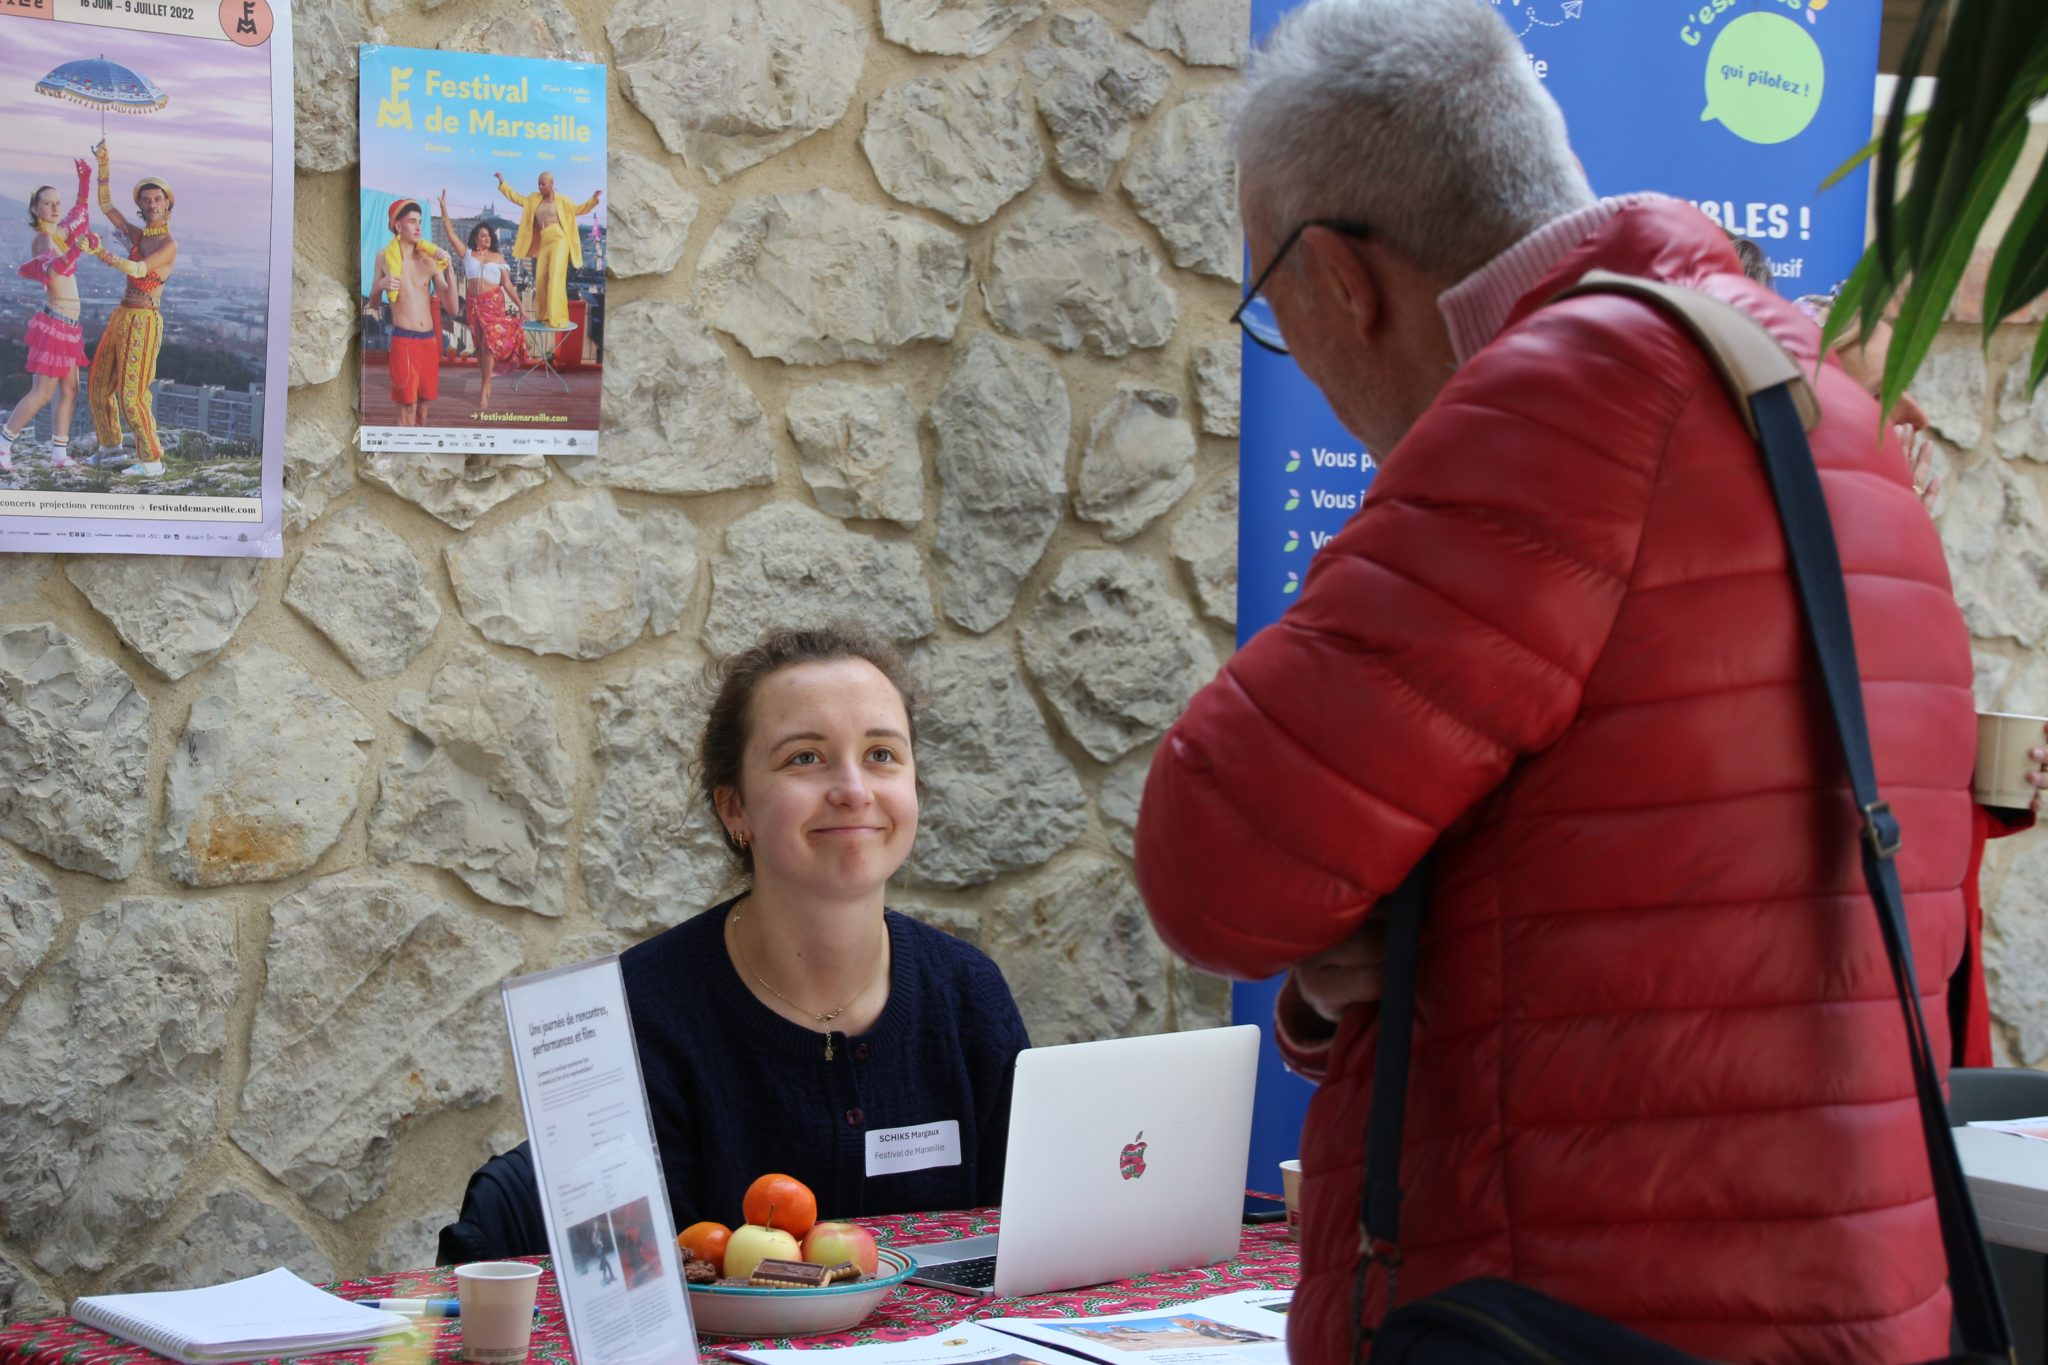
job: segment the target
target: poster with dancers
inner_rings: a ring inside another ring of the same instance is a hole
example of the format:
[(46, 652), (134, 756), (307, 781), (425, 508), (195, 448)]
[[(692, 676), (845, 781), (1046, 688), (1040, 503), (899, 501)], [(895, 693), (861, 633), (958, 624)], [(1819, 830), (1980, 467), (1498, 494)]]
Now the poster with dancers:
[(368, 452), (593, 455), (598, 447), (605, 314), (606, 67), (594, 64), (363, 44), (360, 50), (360, 238), (356, 265), (363, 318), (359, 445)]
[(287, 0), (4, 0), (0, 15), (0, 335), (0, 552), (95, 552), (279, 556), (293, 201), (293, 109), (290, 15)]

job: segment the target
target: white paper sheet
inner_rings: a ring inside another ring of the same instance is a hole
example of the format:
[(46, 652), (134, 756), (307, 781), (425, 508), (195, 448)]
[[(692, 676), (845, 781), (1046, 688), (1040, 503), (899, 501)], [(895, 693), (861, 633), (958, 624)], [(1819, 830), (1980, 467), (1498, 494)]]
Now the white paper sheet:
[(1111, 1365), (1274, 1365), (1286, 1365), (1285, 1314), (1293, 1296), (1286, 1290), (1248, 1290), (1169, 1307), (1086, 1317), (1010, 1317), (981, 1319), (980, 1325), (1028, 1341), (1084, 1355)]

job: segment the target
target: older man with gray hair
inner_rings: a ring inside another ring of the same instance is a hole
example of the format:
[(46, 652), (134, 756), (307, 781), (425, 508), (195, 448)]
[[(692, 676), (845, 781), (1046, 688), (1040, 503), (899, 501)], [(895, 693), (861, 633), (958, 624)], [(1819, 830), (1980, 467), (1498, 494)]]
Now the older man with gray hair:
[[(1138, 823), (1138, 878), (1160, 933), (1187, 960), (1241, 979), (1287, 971), (1275, 1024), (1290, 1063), (1321, 1082), (1304, 1133), (1303, 1276), (1288, 1328), (1296, 1361), (1338, 1362), (1387, 1309), (1388, 1276), (1363, 1272), (1358, 1214), (1384, 936), (1374, 905), (1430, 858), (1404, 1156), (1402, 1302), (1477, 1275), (1511, 1278), (1700, 1356), (1727, 1361), (1910, 1361), (1945, 1352), (1950, 1302), (1900, 1016), (1857, 858), (1857, 812), (1809, 649), (1762, 460), (1714, 366), (1668, 313), (1616, 292), (1556, 297), (1594, 268), (1689, 288), (1741, 309), (1813, 371), (1819, 334), (1792, 306), (1743, 276), (1726, 235), (1686, 204), (1652, 195), (1595, 200), (1569, 149), (1560, 115), (1502, 22), (1477, 0), (1312, 0), (1278, 27), (1255, 65), (1238, 126), (1240, 191), (1256, 284), (1241, 318), (1255, 340), (1289, 350), (1382, 465), (1360, 512), (1317, 558), (1294, 607), (1231, 659), (1157, 750)], [(1830, 362), (1814, 380), (1824, 419), (1809, 435), (1842, 552), (1879, 778), (1907, 835), (1898, 860), (1935, 1055), (1948, 1055), (1941, 989), (1960, 952), (1972, 744), (1971, 659), (1939, 544), (1871, 399)]]

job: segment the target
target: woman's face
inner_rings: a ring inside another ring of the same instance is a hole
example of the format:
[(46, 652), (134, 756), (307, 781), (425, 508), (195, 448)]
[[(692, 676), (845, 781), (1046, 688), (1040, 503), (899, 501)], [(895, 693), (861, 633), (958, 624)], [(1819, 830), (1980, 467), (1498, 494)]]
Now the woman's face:
[(719, 788), (716, 802), (726, 826), (751, 845), (756, 887), (764, 891), (840, 900), (876, 894), (907, 858), (917, 831), (918, 803), (907, 713), (898, 689), (873, 665), (859, 658), (789, 666), (761, 680), (750, 703), (739, 788)]
[(37, 195), (32, 205), (32, 212), (39, 222), (54, 223), (61, 217), (61, 198), (54, 189), (46, 188)]
[(472, 250), (488, 253), (495, 252), (496, 248), (495, 232), (487, 226), (481, 226), (472, 234), (471, 245)]

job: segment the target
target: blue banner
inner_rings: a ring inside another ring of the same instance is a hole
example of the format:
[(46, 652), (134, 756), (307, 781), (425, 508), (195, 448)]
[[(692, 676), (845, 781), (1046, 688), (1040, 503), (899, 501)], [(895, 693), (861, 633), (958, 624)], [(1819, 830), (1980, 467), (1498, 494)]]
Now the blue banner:
[[(1870, 139), (1881, 14), (1876, 0), (1473, 0), (1491, 4), (1518, 35), (1531, 65), (1563, 109), (1573, 145), (1597, 194), (1653, 190), (1689, 200), (1728, 231), (1754, 239), (1771, 261), (1778, 289), (1789, 296), (1827, 292), (1849, 273), (1864, 246), (1867, 185), (1862, 171), (1823, 193), (1820, 183)], [(1298, 591), (1312, 556), (1349, 520), (1370, 485), (1376, 459), (1341, 424), (1294, 362), (1246, 342), (1243, 349), (1238, 594), (1239, 643), (1277, 619)], [(1278, 1188), (1275, 1162), (1295, 1156), (1310, 1086), (1285, 1072), (1269, 1037), (1264, 1046), (1248, 1179), (1257, 1188)], [(1235, 988), (1234, 1018), (1269, 1030), (1277, 980)], [(1259, 42), (1296, 0), (1252, 0), (1253, 37)]]

